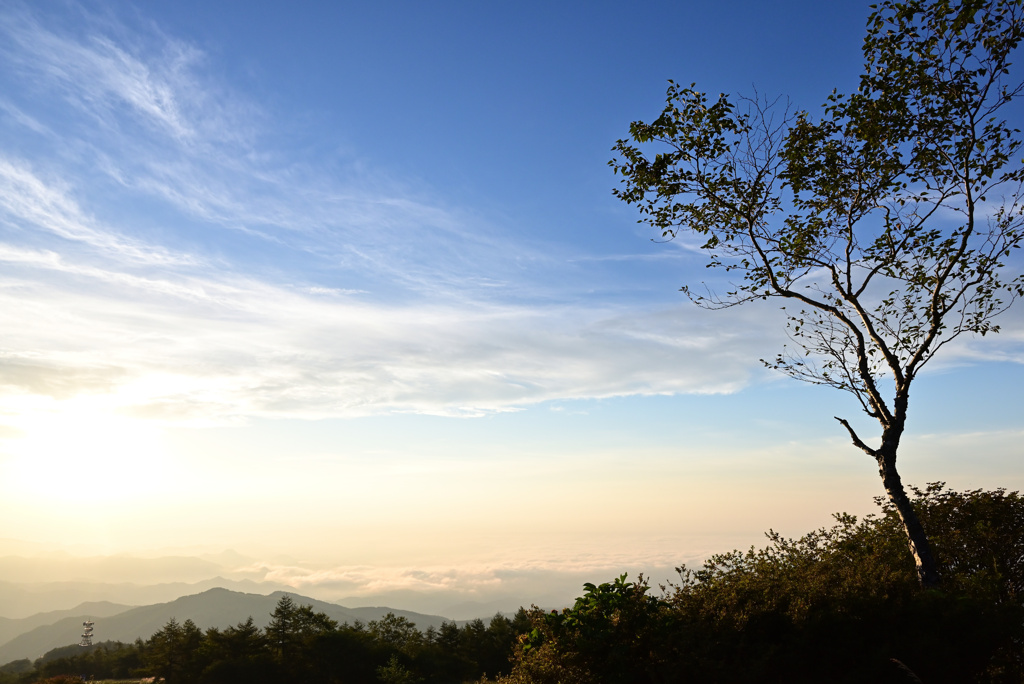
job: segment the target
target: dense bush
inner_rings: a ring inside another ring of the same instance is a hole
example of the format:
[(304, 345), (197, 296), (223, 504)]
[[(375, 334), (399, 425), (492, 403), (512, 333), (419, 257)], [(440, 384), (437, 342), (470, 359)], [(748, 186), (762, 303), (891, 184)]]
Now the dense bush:
[(925, 682), (1024, 682), (1024, 502), (1017, 493), (974, 491), (957, 494), (936, 483), (924, 491), (915, 490), (915, 506), (932, 537), (945, 576), (940, 590), (920, 590), (897, 515), (881, 500), (882, 514), (861, 519), (837, 514), (834, 526), (791, 540), (769, 531), (767, 547), (715, 555), (697, 569), (679, 568), (679, 580), (655, 598), (644, 581), (586, 585), (586, 592), (571, 609), (558, 613), (531, 612), (532, 631), (521, 640), (512, 674), (499, 680), (507, 684), (686, 682), (908, 682), (915, 676)]

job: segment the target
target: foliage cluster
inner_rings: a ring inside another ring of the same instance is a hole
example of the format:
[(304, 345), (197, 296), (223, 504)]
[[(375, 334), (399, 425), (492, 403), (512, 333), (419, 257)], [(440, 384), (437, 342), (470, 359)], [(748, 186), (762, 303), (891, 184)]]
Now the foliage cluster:
[(624, 576), (602, 586), (589, 585), (573, 607), (562, 612), (531, 612), (532, 630), (521, 638), (512, 673), (497, 680), (503, 684), (625, 684), (685, 682), (909, 682), (913, 675), (925, 682), (1023, 682), (1024, 672), (1024, 498), (1001, 490), (957, 493), (938, 484), (914, 492), (913, 506), (932, 532), (945, 580), (941, 590), (921, 588), (906, 549), (901, 520), (891, 503), (878, 499), (882, 513), (861, 520), (846, 514), (835, 515), (835, 524), (793, 540), (769, 531), (767, 547), (715, 555), (697, 569), (679, 568), (679, 580), (654, 597), (644, 579), (629, 583)]
[(0, 670), (0, 684), (28, 684), (63, 676), (103, 679), (124, 679), (150, 676), (161, 678), (168, 684), (275, 684), (327, 682), (405, 684), (420, 682), (466, 682), (488, 675), (499, 675), (510, 670), (509, 656), (519, 634), (530, 628), (525, 610), (510, 619), (497, 614), (488, 625), (477, 619), (461, 627), (452, 622), (421, 632), (409, 619), (391, 614), (367, 624), (341, 624), (285, 595), (274, 610), (270, 624), (261, 631), (251, 619), (230, 628), (202, 630), (189, 620), (180, 624), (173, 619), (146, 641), (138, 640), (133, 644), (104, 643), (88, 648), (73, 646), (55, 650), (33, 663), (18, 660)]

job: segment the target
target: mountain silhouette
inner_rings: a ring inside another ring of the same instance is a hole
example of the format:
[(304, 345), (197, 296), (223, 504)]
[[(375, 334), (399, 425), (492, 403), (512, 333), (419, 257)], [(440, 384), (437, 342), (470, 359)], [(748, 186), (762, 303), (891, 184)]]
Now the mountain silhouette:
[(0, 645), (0, 664), (24, 658), (35, 659), (51, 649), (79, 642), (83, 620), (95, 620), (94, 642), (112, 641), (133, 642), (138, 638), (147, 639), (174, 618), (180, 623), (190, 619), (201, 629), (229, 627), (245, 621), (251, 616), (258, 627), (265, 627), (271, 621), (271, 614), (281, 597), (287, 593), (299, 605), (311, 605), (314, 611), (322, 612), (341, 623), (366, 622), (380, 618), (389, 612), (407, 618), (423, 631), (429, 626), (439, 627), (447, 618), (382, 607), (349, 608), (288, 592), (277, 591), (269, 595), (251, 594), (220, 588), (215, 588), (196, 594), (182, 597), (169, 602), (131, 608), (112, 614), (114, 604), (83, 604), (84, 610), (77, 615), (67, 615), (70, 611), (58, 611), (12, 622), (23, 622), (30, 627), (31, 621), (46, 615), (57, 618), (54, 622), (33, 627)]

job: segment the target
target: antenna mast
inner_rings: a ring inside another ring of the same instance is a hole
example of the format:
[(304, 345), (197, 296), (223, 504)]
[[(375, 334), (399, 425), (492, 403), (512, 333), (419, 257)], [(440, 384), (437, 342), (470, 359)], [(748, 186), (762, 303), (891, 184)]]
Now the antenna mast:
[(83, 623), (83, 632), (81, 636), (81, 640), (79, 645), (84, 647), (93, 645), (93, 637), (94, 621), (88, 620)]

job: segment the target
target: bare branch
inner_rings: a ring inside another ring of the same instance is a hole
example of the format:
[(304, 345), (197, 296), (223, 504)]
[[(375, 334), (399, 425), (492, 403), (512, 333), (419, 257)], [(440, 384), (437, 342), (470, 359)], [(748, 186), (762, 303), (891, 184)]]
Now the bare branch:
[(849, 433), (854, 445), (872, 457), (877, 459), (878, 455), (877, 451), (869, 447), (861, 440), (847, 420), (838, 417), (834, 417)]

